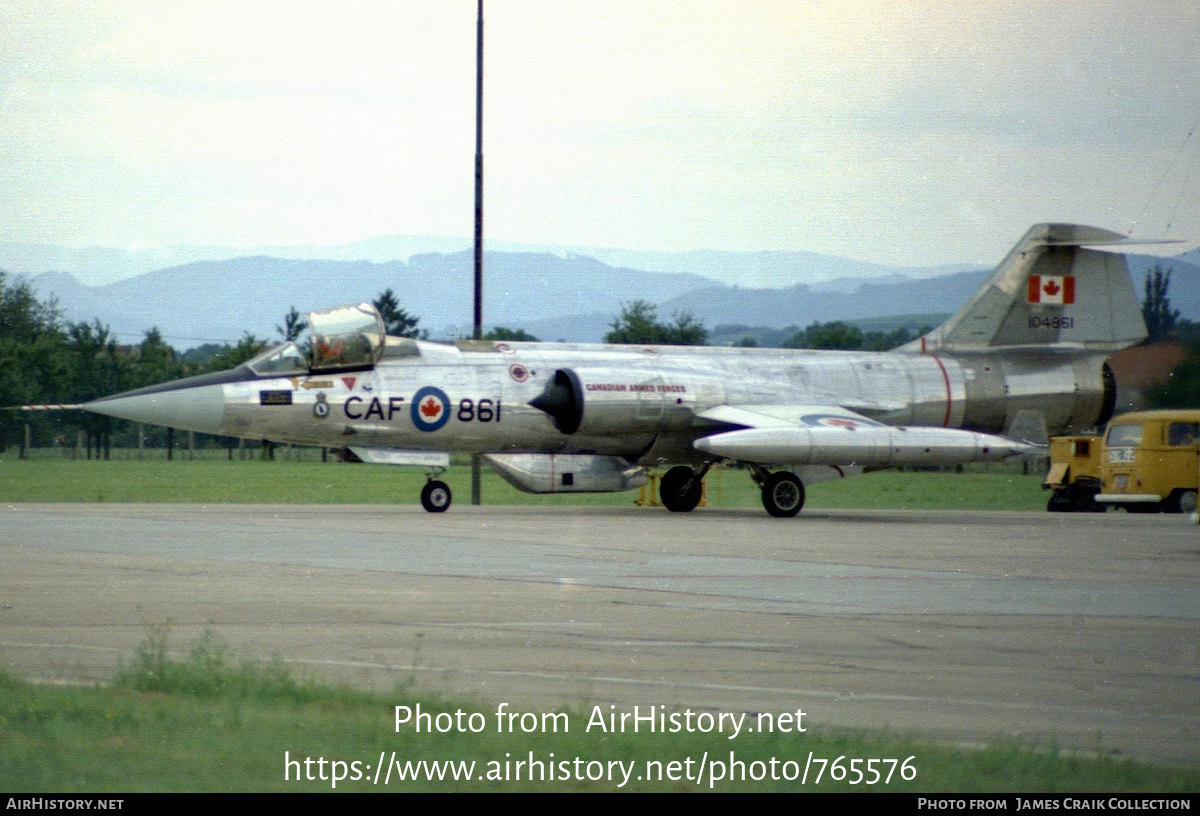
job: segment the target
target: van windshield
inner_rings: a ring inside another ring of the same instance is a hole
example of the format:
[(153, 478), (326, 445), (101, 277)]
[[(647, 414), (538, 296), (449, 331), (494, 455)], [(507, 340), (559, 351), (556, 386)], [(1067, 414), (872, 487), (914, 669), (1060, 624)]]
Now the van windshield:
[(1139, 424), (1112, 425), (1108, 432), (1106, 443), (1108, 447), (1136, 447), (1142, 443), (1143, 435), (1143, 426)]

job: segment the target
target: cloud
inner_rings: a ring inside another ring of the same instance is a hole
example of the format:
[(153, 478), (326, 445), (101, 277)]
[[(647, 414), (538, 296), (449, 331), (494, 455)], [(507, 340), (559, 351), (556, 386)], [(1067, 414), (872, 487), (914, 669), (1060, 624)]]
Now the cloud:
[[(1155, 183), (1170, 166), (1188, 167), (1179, 150), (1200, 106), (1200, 64), (1194, 52), (1200, 9), (1190, 0), (1168, 0), (1131, 11), (1124, 2), (795, 2), (597, 2), (585, 4), (508, 0), (488, 4), (485, 146), (487, 234), (519, 241), (657, 248), (811, 249), (895, 262), (991, 261), (1037, 218), (1092, 220), (1120, 229), (1137, 219), (1165, 224), (1187, 191)], [(473, 145), (474, 5), (418, 2), (9, 2), (0, 9), (0, 147), (7, 159), (0, 169), (0, 240), (124, 243), (344, 242), (378, 233), (469, 233)], [(1173, 219), (1195, 228), (1199, 210)]]

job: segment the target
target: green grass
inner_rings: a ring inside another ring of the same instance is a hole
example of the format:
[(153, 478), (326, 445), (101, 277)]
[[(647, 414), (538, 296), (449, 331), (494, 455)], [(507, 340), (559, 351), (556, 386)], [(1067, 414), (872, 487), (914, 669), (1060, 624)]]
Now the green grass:
[[(219, 458), (150, 459), (73, 460), (43, 456), (20, 461), (13, 455), (0, 457), (0, 502), (345, 503), (414, 504), (425, 480), (424, 468), (322, 463), (313, 457), (302, 461), (226, 460), (222, 451)], [(1003, 510), (1043, 511), (1046, 499), (1039, 473), (1023, 474), (1019, 464), (969, 467), (964, 473), (883, 471), (809, 486), (806, 509), (849, 508)], [(608, 494), (530, 495), (511, 487), (488, 468), (484, 468), (483, 495), (484, 504), (515, 505), (633, 506), (639, 491)], [(707, 478), (708, 500), (716, 507), (761, 507), (758, 490), (745, 470), (715, 469)], [(469, 497), (470, 475), (468, 466), (456, 464), (443, 476), (460, 504)]]
[[(234, 664), (219, 638), (210, 632), (194, 642), (185, 658), (172, 657), (165, 627), (156, 627), (111, 684), (101, 687), (37, 686), (0, 674), (0, 790), (32, 792), (245, 791), (333, 790), (333, 760), (345, 763), (337, 791), (400, 790), (616, 790), (616, 783), (604, 780), (513, 781), (514, 761), (532, 756), (546, 763), (568, 761), (634, 763), (637, 777), (653, 762), (699, 763), (702, 757), (728, 762), (731, 750), (750, 772), (769, 769), (771, 759), (799, 763), (790, 769), (799, 774), (810, 756), (841, 761), (839, 768), (849, 771), (851, 759), (896, 758), (915, 771), (915, 778), (904, 780), (897, 767), (890, 784), (854, 785), (830, 778), (831, 763), (818, 784), (814, 764), (807, 785), (785, 780), (716, 781), (714, 790), (906, 791), (941, 792), (1193, 792), (1200, 789), (1197, 770), (1154, 766), (1102, 756), (1075, 756), (1047, 746), (1041, 751), (1007, 744), (973, 750), (934, 744), (899, 735), (827, 730), (785, 734), (743, 733), (732, 741), (725, 735), (584, 732), (593, 706), (559, 710), (568, 732), (501, 733), (496, 726), (496, 703), (415, 694), (410, 686), (399, 686), (389, 694), (373, 694), (296, 679), (281, 662)], [(370, 781), (381, 754), (393, 755), (400, 761), (474, 761), (475, 777), (500, 776), (466, 781), (391, 782), (386, 788)], [(485, 724), (480, 732), (418, 733), (409, 725), (396, 726), (395, 706), (417, 707), (446, 721), (460, 711)], [(625, 790), (707, 790), (709, 782), (634, 779)], [(296, 763), (285, 780), (285, 754)], [(363, 778), (353, 779), (355, 761)]]

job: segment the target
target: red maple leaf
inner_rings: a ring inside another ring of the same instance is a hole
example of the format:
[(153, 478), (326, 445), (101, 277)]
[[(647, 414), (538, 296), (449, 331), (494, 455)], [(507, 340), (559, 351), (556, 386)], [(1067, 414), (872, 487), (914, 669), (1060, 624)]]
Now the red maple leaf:
[(420, 410), (423, 415), (428, 418), (433, 418), (440, 414), (442, 409), (440, 402), (432, 397), (428, 397), (421, 405)]
[(1053, 296), (1059, 292), (1061, 287), (1053, 280), (1049, 280), (1043, 287), (1043, 289), (1048, 295)]

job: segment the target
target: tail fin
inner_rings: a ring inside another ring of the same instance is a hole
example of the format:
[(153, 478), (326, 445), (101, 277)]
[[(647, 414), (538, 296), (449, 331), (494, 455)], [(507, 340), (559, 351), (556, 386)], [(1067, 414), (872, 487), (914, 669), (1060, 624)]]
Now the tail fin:
[(1098, 228), (1069, 224), (1036, 224), (1023, 237), (969, 302), (943, 325), (903, 348), (914, 351), (973, 351), (1006, 347), (1056, 347), (1108, 353), (1142, 342), (1147, 333), (1124, 255), (1092, 250), (1083, 247), (1126, 243), (1126, 236)]

